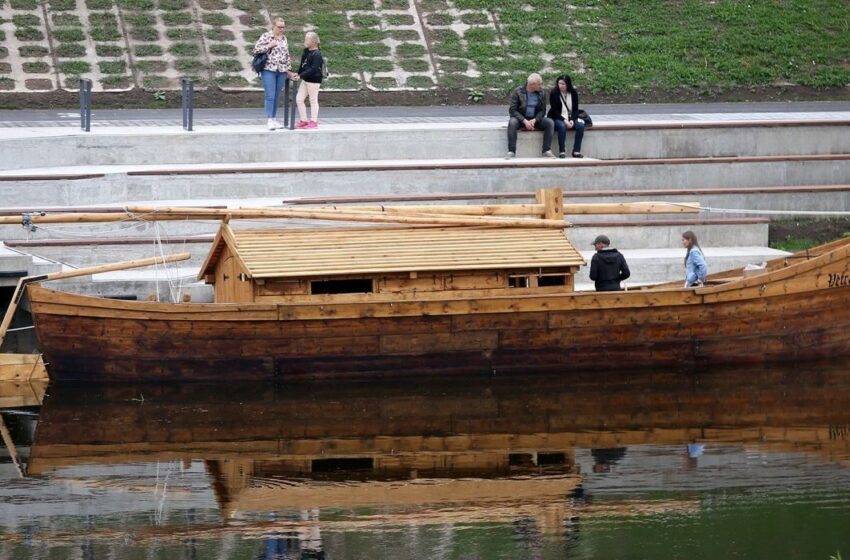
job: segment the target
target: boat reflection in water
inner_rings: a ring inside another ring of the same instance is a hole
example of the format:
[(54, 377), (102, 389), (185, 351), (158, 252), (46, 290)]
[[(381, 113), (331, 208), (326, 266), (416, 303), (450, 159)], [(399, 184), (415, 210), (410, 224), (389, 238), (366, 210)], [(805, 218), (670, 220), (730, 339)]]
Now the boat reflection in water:
[[(850, 507), (850, 367), (813, 364), (805, 369), (714, 370), (697, 376), (668, 372), (593, 375), (429, 378), (416, 380), (281, 384), (50, 386), (31, 442), (17, 429), (19, 452), (23, 479), (6, 469), (1, 485), (3, 504), (0, 556), (13, 557), (37, 550), (73, 557), (120, 557), (142, 553), (151, 558), (508, 558), (681, 557), (725, 557), (746, 548), (747, 557), (826, 558), (837, 549), (850, 550), (847, 530)], [(4, 413), (14, 441), (20, 415)]]

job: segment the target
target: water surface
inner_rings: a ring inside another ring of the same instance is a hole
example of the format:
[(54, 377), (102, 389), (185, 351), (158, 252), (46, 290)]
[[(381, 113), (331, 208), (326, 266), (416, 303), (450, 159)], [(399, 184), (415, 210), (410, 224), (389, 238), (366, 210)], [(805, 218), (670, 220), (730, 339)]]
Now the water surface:
[(828, 559), (839, 550), (850, 557), (850, 367), (838, 363), (804, 367), (714, 370), (697, 373), (666, 372), (430, 378), (418, 380), (214, 385), (65, 385), (48, 387), (42, 407), (21, 402), (2, 411), (18, 461), (6, 450), (0, 469), (0, 558), (316, 558), (343, 559), (754, 558)]

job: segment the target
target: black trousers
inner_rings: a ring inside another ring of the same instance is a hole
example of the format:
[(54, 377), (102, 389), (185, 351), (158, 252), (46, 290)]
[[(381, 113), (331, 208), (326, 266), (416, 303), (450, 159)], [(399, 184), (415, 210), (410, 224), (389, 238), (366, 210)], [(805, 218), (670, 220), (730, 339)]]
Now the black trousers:
[[(535, 130), (542, 130), (544, 134), (542, 152), (548, 151), (551, 149), (554, 127), (553, 121), (546, 117), (535, 122)], [(508, 152), (516, 152), (517, 135), (520, 128), (524, 128), (521, 121), (515, 117), (511, 117), (508, 126)]]

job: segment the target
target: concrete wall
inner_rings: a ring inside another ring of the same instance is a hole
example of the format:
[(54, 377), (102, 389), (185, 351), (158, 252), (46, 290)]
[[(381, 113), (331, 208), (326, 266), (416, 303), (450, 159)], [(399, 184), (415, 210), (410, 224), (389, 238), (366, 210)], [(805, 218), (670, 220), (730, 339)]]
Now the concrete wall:
[[(202, 132), (124, 130), (120, 132), (68, 133), (58, 136), (7, 139), (0, 141), (0, 170), (87, 165), (140, 165), (322, 161), (413, 160), (502, 157), (506, 151), (506, 126), (482, 123), (457, 125), (409, 125), (337, 126), (315, 131), (237, 132)], [(612, 128), (601, 125), (587, 132), (582, 150), (588, 156), (607, 159), (710, 157), (752, 155), (788, 155), (850, 153), (850, 126), (798, 124), (786, 126), (743, 124), (736, 126), (685, 128), (679, 125), (662, 128)], [(519, 157), (535, 157), (541, 154), (542, 132), (519, 134)]]
[[(402, 194), (532, 191), (537, 188), (557, 186), (567, 190), (624, 190), (633, 191), (664, 188), (707, 188), (850, 184), (850, 159), (833, 161), (712, 162), (665, 164), (626, 163), (594, 166), (548, 166), (537, 168), (457, 169), (425, 169), (378, 171), (301, 172), (280, 174), (260, 173), (255, 174), (131, 176), (122, 173), (110, 174), (100, 178), (71, 180), (0, 181), (0, 199), (4, 207), (38, 207), (103, 204), (125, 205), (134, 201), (145, 201), (218, 199), (222, 200), (258, 197), (292, 198), (297, 197)], [(840, 193), (835, 198), (805, 197), (793, 201), (818, 206), (816, 200), (826, 200), (828, 208), (847, 209)], [(771, 195), (767, 197), (760, 196), (762, 208), (781, 203), (785, 195)]]

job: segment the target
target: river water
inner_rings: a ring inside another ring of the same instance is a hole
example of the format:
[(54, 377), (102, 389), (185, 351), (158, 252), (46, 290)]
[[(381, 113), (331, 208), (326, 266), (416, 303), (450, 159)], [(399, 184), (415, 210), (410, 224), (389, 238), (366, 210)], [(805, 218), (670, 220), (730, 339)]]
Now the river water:
[(715, 559), (719, 558), (827, 560), (840, 552), (850, 558), (850, 367), (842, 363), (791, 367), (719, 369), (697, 373), (667, 372), (458, 377), (334, 382), (200, 385), (50, 385), (39, 407), (42, 386), (0, 386), (3, 420), (13, 445), (0, 454), (0, 558), (445, 559)]

